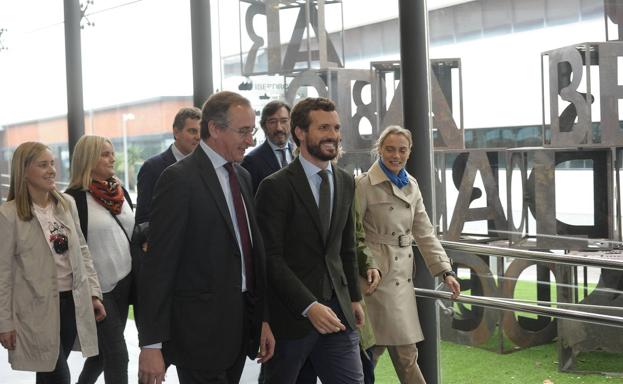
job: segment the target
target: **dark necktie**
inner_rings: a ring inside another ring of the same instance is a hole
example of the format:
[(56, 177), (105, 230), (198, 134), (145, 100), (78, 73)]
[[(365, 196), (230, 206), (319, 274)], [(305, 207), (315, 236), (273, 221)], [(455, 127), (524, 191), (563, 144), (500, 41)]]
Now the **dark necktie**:
[(229, 175), (229, 183), (233, 199), (237, 224), (241, 242), (245, 267), (246, 287), (249, 292), (253, 292), (254, 285), (253, 266), (253, 262), (251, 254), (251, 242), (248, 224), (245, 211), (239, 184), (231, 162), (224, 165)]
[(285, 167), (288, 163), (286, 159), (286, 155), (285, 150), (286, 152), (287, 148), (277, 148), (279, 149), (275, 149), (279, 152), (280, 156), (280, 162), (281, 168)]
[(331, 208), (330, 187), (328, 178), (329, 174), (327, 170), (322, 170), (317, 173), (322, 179), (320, 186), (319, 195), (319, 209), (320, 219), (322, 227), (323, 233), (323, 238), (326, 242), (330, 224)]
[[(323, 239), (326, 245), (327, 242), (331, 217), (331, 197), (329, 179), (328, 181), (329, 174), (327, 170), (322, 170), (317, 173), (322, 179), (320, 186), (319, 195), (319, 211), (321, 224), (323, 232)], [(322, 298), (326, 301), (331, 299), (333, 290), (331, 281), (328, 273), (325, 270), (322, 283)]]

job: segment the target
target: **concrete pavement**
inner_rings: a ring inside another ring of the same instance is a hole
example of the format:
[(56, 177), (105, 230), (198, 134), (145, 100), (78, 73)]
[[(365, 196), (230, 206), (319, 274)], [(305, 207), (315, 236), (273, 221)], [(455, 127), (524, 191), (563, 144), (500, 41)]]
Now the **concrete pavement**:
[[(7, 351), (0, 346), (0, 383), (5, 384), (31, 384), (35, 383), (35, 374), (31, 372), (27, 372), (13, 371), (8, 363)], [(128, 320), (125, 332), (126, 344), (128, 345), (129, 359), (128, 373), (129, 377), (129, 383), (135, 383), (138, 376), (138, 356), (139, 352), (137, 332), (134, 320)], [(260, 366), (256, 363), (247, 359), (240, 384), (256, 384)], [(83, 365), (84, 359), (79, 352), (72, 352), (68, 360), (71, 372), (72, 383), (76, 382)], [(165, 384), (179, 384), (176, 370), (172, 367), (167, 372)], [(102, 374), (96, 384), (104, 384), (104, 379)]]

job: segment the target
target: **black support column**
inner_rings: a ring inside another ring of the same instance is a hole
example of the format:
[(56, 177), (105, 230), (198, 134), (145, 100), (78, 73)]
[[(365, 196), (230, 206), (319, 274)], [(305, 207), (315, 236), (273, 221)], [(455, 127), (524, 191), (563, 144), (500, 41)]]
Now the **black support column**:
[[(431, 130), (429, 76), (430, 67), (428, 55), (428, 42), (427, 5), (425, 0), (399, 0), (399, 17), (401, 60), (401, 80), (403, 95), (403, 112), (405, 128), (409, 129), (413, 136), (412, 154), (407, 164), (407, 170), (417, 179), (429, 217), (434, 220), (433, 185), (433, 162)], [(435, 301), (428, 299), (418, 299), (418, 312), (425, 340), (418, 344), (419, 354), (418, 363), (428, 384), (440, 383), (438, 363), (438, 350), (439, 324)], [(430, 274), (418, 250), (414, 248), (416, 256), (416, 275), (413, 281), (418, 288), (435, 289), (434, 279)]]
[(211, 29), (210, 0), (190, 0), (191, 22), (192, 46), (193, 86), (193, 104), (197, 107), (201, 108), (206, 99), (213, 93), (212, 52)]
[(66, 67), (67, 97), (68, 108), (67, 111), (68, 135), (68, 144), (71, 158), (75, 144), (84, 133), (84, 118), (82, 76), (81, 47), (81, 33), (80, 22), (82, 17), (79, 0), (64, 0), (65, 51)]

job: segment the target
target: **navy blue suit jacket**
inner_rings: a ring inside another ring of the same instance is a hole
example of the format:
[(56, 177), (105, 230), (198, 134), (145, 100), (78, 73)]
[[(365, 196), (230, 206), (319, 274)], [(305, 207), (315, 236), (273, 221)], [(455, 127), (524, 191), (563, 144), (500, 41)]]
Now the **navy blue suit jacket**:
[(139, 171), (137, 178), (137, 187), (138, 191), (137, 204), (135, 219), (136, 224), (150, 221), (151, 215), (151, 205), (153, 197), (153, 193), (156, 182), (165, 169), (177, 161), (170, 146), (168, 149), (161, 153), (152, 157), (145, 162)]
[[(263, 144), (254, 149), (248, 154), (244, 158), (241, 165), (243, 167), (251, 174), (254, 194), (256, 193), (260, 183), (266, 177), (281, 169), (281, 167), (277, 159), (273, 150), (270, 146), (267, 139)], [(290, 144), (287, 145), (290, 151)]]

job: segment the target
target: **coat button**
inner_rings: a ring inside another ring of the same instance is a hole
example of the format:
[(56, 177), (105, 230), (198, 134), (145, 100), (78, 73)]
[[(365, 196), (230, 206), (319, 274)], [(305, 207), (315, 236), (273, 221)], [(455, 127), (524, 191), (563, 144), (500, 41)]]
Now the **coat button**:
[(391, 235), (393, 236), (397, 233), (394, 232), (392, 232)]
[(408, 202), (406, 205), (406, 208), (410, 208), (410, 204)]
[(411, 282), (411, 278), (408, 278), (408, 282)]
[(392, 207), (391, 205), (389, 208), (390, 211), (394, 209), (393, 205)]
[(407, 229), (406, 232), (408, 235), (410, 233), (410, 229)]
[(410, 253), (408, 257), (411, 258), (412, 256)]
[(398, 257), (396, 255), (395, 260), (396, 261), (398, 261)]
[(399, 282), (397, 280), (395, 284), (397, 285), (395, 286), (399, 286)]

